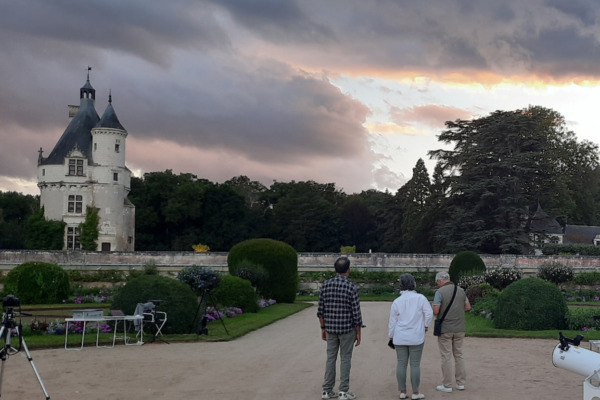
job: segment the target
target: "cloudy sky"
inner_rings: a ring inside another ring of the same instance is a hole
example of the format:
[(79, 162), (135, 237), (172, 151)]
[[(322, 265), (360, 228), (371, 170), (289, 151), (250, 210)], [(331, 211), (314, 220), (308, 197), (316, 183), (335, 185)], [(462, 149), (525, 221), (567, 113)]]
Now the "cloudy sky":
[(396, 191), (410, 177), (417, 160), (423, 157), (431, 174), (434, 164), (426, 152), (443, 147), (436, 139), (446, 120), (482, 117), (496, 110), (513, 110), (537, 104), (560, 112), (579, 139), (597, 142), (597, 106), (600, 95), (600, 5), (594, 0), (368, 0), (177, 0), (161, 1), (139, 0), (0, 0), (0, 189), (39, 194), (35, 180), (39, 147), (48, 155), (68, 124), (68, 104), (79, 104), (79, 89), (85, 82), (88, 65), (92, 67), (89, 80), (96, 90), (96, 110), (102, 115), (111, 89), (114, 108), (127, 132), (127, 165), (136, 175), (156, 171), (189, 172), (218, 183), (240, 174), (265, 183), (313, 180), (322, 183), (331, 183), (348, 194), (372, 189)]

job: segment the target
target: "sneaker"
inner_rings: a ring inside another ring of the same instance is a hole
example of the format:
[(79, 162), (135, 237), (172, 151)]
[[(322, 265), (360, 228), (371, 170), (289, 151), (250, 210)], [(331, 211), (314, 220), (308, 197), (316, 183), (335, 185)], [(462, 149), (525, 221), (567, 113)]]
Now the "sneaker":
[(417, 393), (419, 394), (412, 394), (412, 400), (424, 399), (425, 397), (425, 395), (421, 393)]
[(456, 389), (457, 388), (459, 390), (465, 390), (465, 386), (463, 385), (457, 385)]
[(407, 398), (407, 394), (405, 393), (400, 393), (399, 398), (400, 399), (405, 399)]
[(349, 391), (345, 392), (340, 391), (339, 394), (339, 399), (346, 400), (352, 400), (357, 398), (357, 396), (353, 393)]
[(322, 399), (329, 399), (338, 398), (338, 394), (337, 394), (333, 391), (323, 391), (322, 394)]
[(443, 392), (450, 393), (452, 392), (452, 388), (446, 387), (443, 385), (438, 385), (436, 388), (436, 390)]

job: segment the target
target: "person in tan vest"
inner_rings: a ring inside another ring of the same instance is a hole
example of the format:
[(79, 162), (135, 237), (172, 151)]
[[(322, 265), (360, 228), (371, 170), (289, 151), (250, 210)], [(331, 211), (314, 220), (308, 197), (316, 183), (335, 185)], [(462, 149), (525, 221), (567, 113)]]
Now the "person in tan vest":
[[(466, 371), (462, 348), (466, 332), (465, 312), (470, 310), (471, 306), (467, 297), (463, 289), (457, 286), (455, 297), (443, 321), (441, 334), (438, 338), (438, 345), (441, 356), (441, 366), (443, 379), (442, 384), (435, 387), (438, 391), (450, 393), (453, 389), (453, 384), (455, 380), (457, 390), (464, 390), (466, 382)], [(433, 304), (433, 313), (439, 319), (443, 315), (451, 300), (454, 292), (455, 284), (450, 281), (450, 275), (446, 272), (440, 272), (436, 274), (436, 282), (439, 288), (435, 294)]]

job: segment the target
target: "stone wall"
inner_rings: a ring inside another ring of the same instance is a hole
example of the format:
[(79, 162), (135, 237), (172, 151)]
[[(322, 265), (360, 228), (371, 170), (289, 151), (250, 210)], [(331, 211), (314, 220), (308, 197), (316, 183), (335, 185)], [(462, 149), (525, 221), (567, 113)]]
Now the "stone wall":
[[(227, 252), (217, 252), (198, 253), (194, 252), (127, 252), (65, 251), (28, 251), (0, 250), (0, 271), (10, 270), (15, 266), (28, 261), (33, 261), (55, 263), (69, 269), (102, 269), (125, 270), (141, 268), (145, 265), (156, 265), (161, 272), (176, 272), (183, 267), (194, 265), (209, 267), (221, 271), (227, 271)], [(433, 271), (446, 270), (454, 255), (448, 254), (397, 254), (375, 253), (357, 253), (349, 255), (353, 267), (373, 271), (413, 271), (426, 268)], [(504, 255), (482, 255), (483, 260), (488, 268), (494, 266), (517, 266), (527, 275), (534, 274), (538, 266), (546, 262), (556, 261), (572, 266), (577, 272), (600, 270), (600, 257), (578, 256), (526, 256)], [(335, 259), (341, 254), (335, 253), (299, 253), (299, 271), (304, 272), (319, 271), (332, 269)]]

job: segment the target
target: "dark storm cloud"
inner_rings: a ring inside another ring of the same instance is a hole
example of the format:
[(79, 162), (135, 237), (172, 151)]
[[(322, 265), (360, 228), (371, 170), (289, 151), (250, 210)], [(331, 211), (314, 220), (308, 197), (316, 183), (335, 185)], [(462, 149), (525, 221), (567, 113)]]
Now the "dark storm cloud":
[[(368, 143), (372, 138), (363, 126), (370, 111), (367, 106), (331, 84), (339, 76), (391, 76), (435, 78), (441, 76), (486, 77), (490, 75), (526, 78), (538, 75), (557, 80), (578, 76), (598, 79), (600, 8), (591, 1), (531, 0), (527, 1), (407, 0), (299, 0), (203, 1), (179, 0), (164, 2), (140, 0), (27, 0), (11, 2), (0, 0), (0, 135), (2, 139), (0, 175), (29, 177), (35, 173), (36, 150), (42, 145), (47, 155), (67, 124), (67, 104), (77, 104), (88, 66), (92, 66), (91, 84), (97, 89), (96, 108), (101, 115), (107, 105), (108, 89), (112, 89), (114, 107), (123, 125), (137, 141), (157, 139), (204, 151), (226, 151), (253, 162), (308, 169), (324, 159), (339, 161), (331, 177), (344, 173), (346, 164), (368, 172), (378, 160)], [(442, 110), (432, 103), (428, 108), (413, 108), (414, 123), (430, 124), (431, 113)]]
[[(589, 67), (590, 63), (600, 63), (600, 54), (597, 49), (600, 43), (600, 7), (593, 1), (532, 0), (528, 1), (516, 0), (501, 1), (437, 0), (410, 1), (384, 0), (367, 2), (355, 0), (331, 1), (310, 0), (281, 2), (272, 0), (244, 2), (215, 0), (215, 5), (226, 9), (241, 26), (286, 51), (285, 46), (301, 43), (303, 48), (298, 50), (303, 63), (333, 70), (337, 68), (362, 69), (394, 72), (419, 70), (434, 74), (463, 72), (468, 75), (473, 71), (511, 76), (550, 74), (552, 79), (566, 79), (579, 75), (600, 78), (600, 72)], [(580, 67), (572, 60), (582, 58), (586, 61)]]
[(298, 42), (321, 43), (334, 40), (333, 33), (327, 24), (314, 21), (302, 10), (301, 4), (293, 1), (269, 0), (250, 0), (246, 1), (230, 0), (209, 0), (217, 6), (222, 7), (230, 12), (235, 20), (248, 29), (257, 33), (262, 37), (277, 43), (288, 42)]
[[(179, 87), (177, 93), (182, 101), (166, 99), (161, 95), (174, 83), (157, 84), (141, 93), (137, 91), (126, 91), (123, 99), (113, 91), (114, 98), (128, 105), (123, 114), (135, 120), (125, 127), (133, 132), (141, 132), (156, 138), (168, 138), (182, 144), (207, 148), (229, 148), (246, 154), (248, 158), (270, 162), (296, 161), (319, 156), (349, 156), (360, 153), (366, 145), (366, 132), (362, 126), (368, 111), (364, 105), (343, 95), (340, 90), (326, 81), (300, 76), (247, 75), (241, 70), (234, 79), (244, 81), (244, 86), (210, 86), (190, 78), (186, 87)], [(226, 82), (226, 78), (220, 76), (218, 70), (208, 73), (209, 81)], [(136, 102), (137, 96), (143, 97), (146, 101)]]
[(153, 2), (142, 0), (132, 1), (88, 0), (84, 1), (72, 0), (47, 1), (41, 0), (27, 0), (4, 8), (0, 16), (0, 33), (19, 41), (22, 45), (33, 45), (36, 38), (44, 40), (45, 45), (33, 49), (41, 53), (53, 51), (47, 45), (69, 44), (75, 46), (74, 50), (78, 51), (81, 47), (116, 50), (135, 55), (150, 62), (165, 66), (170, 65), (172, 53), (174, 48), (207, 49), (228, 45), (227, 35), (217, 25), (208, 9), (200, 2), (183, 1)]

